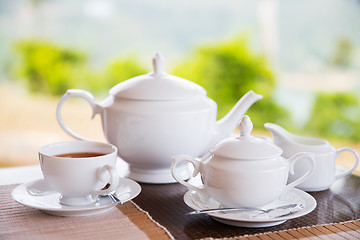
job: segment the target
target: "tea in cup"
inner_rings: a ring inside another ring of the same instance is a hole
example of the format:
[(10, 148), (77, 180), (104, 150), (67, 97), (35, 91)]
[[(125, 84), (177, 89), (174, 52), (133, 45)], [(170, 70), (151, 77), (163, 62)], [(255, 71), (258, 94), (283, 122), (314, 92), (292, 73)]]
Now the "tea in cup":
[[(113, 191), (117, 188), (119, 181), (119, 177), (116, 168), (117, 148), (111, 144), (105, 143), (85, 141), (69, 141), (50, 144), (39, 148), (39, 158), (42, 172), (45, 180), (50, 187), (62, 195), (59, 200), (61, 204), (71, 206), (81, 206), (96, 203), (100, 194), (107, 194)], [(103, 189), (106, 185), (107, 189)]]
[[(270, 123), (266, 123), (265, 126), (272, 134), (275, 144), (279, 146), (283, 151), (282, 157), (290, 156), (299, 152), (310, 152), (315, 154), (315, 161), (316, 165), (314, 170), (314, 174), (308, 178), (308, 179), (297, 186), (300, 189), (311, 192), (314, 191), (320, 191), (328, 189), (334, 181), (349, 174), (354, 171), (358, 164), (359, 159), (358, 154), (353, 148), (346, 147), (344, 148), (336, 149), (327, 141), (319, 138), (300, 136), (291, 133), (276, 124)], [(336, 160), (339, 155), (346, 151), (353, 153), (355, 161), (351, 167), (344, 171), (336, 172)], [(306, 171), (309, 166), (307, 162), (302, 162), (295, 165), (295, 174), (290, 176), (288, 181), (291, 182)]]

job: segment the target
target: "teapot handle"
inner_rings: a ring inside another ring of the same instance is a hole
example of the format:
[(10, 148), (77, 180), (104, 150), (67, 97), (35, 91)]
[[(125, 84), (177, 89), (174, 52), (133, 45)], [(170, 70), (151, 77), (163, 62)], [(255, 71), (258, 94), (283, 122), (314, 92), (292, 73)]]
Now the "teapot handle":
[(89, 141), (90, 140), (77, 134), (67, 127), (64, 123), (61, 116), (61, 111), (62, 107), (66, 100), (73, 97), (80, 97), (85, 99), (91, 105), (93, 112), (92, 116), (92, 120), (96, 114), (101, 113), (101, 107), (97, 104), (95, 102), (94, 98), (92, 94), (84, 90), (76, 89), (69, 89), (61, 98), (59, 101), (57, 108), (56, 117), (57, 115), (57, 120), (61, 128), (67, 133), (71, 136), (79, 140), (85, 140)]
[(194, 177), (199, 173), (201, 173), (201, 167), (203, 163), (190, 156), (186, 155), (180, 155), (176, 156), (173, 156), (172, 158), (171, 173), (175, 180), (189, 189), (193, 190), (199, 193), (200, 194), (206, 195), (205, 191), (204, 186), (200, 187), (195, 186), (186, 181), (182, 179), (178, 176), (176, 171), (176, 167), (179, 163), (183, 161), (187, 161), (191, 163), (194, 167), (194, 171), (193, 172), (192, 177)]
[(312, 153), (304, 152), (303, 152), (296, 154), (288, 159), (290, 165), (289, 172), (290, 170), (290, 174), (294, 174), (294, 166), (297, 161), (303, 158), (307, 159), (308, 160), (310, 164), (310, 168), (309, 169), (305, 174), (294, 181), (286, 185), (286, 186), (283, 192), (284, 193), (297, 185), (298, 185), (303, 182), (312, 175), (315, 169), (315, 155)]

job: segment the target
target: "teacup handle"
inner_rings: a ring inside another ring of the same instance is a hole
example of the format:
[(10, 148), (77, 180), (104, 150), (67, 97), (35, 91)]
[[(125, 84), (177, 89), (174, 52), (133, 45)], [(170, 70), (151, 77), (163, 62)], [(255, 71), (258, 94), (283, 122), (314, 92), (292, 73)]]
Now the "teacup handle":
[(193, 167), (194, 165), (194, 170), (192, 176), (193, 177), (195, 177), (201, 170), (202, 162), (197, 160), (193, 157), (186, 155), (179, 155), (177, 156), (173, 156), (172, 158), (172, 162), (171, 171), (172, 175), (176, 181), (185, 186), (189, 189), (193, 190), (201, 194), (205, 194), (205, 191), (203, 185), (202, 187), (198, 187), (193, 185), (182, 179), (178, 176), (176, 171), (176, 167), (180, 162), (185, 161), (192, 163)]
[(290, 183), (286, 185), (286, 186), (283, 192), (285, 192), (293, 188), (303, 182), (312, 175), (315, 169), (315, 155), (312, 153), (302, 152), (297, 154), (286, 160), (290, 161), (289, 162), (290, 166), (289, 170), (290, 174), (294, 174), (294, 166), (297, 161), (303, 158), (308, 159), (310, 166), (309, 170), (303, 175), (297, 179)]
[(359, 157), (357, 152), (353, 149), (348, 147), (343, 147), (345, 148), (341, 148), (336, 151), (336, 159), (340, 154), (341, 152), (348, 151), (353, 153), (355, 157), (355, 162), (353, 166), (347, 170), (343, 172), (339, 173), (335, 175), (335, 180), (336, 180), (347, 175), (348, 175), (354, 171), (357, 166), (359, 161)]
[(119, 181), (119, 176), (117, 172), (116, 168), (110, 165), (104, 165), (97, 170), (97, 176), (100, 181), (104, 181), (107, 180), (103, 178), (103, 176), (104, 172), (108, 172), (110, 175), (110, 179), (109, 184), (110, 186), (106, 189), (101, 190), (93, 192), (92, 194), (93, 198), (95, 198), (99, 195), (105, 195), (113, 191), (118, 187)]
[(92, 118), (93, 119), (96, 114), (101, 113), (101, 107), (95, 103), (95, 101), (93, 95), (87, 91), (78, 89), (69, 89), (61, 98), (59, 101), (57, 108), (56, 117), (57, 115), (57, 120), (61, 128), (67, 133), (71, 136), (77, 139), (82, 140), (90, 140), (77, 134), (67, 127), (64, 123), (61, 116), (61, 111), (62, 107), (66, 100), (73, 97), (77, 97), (84, 98), (91, 106), (93, 111)]

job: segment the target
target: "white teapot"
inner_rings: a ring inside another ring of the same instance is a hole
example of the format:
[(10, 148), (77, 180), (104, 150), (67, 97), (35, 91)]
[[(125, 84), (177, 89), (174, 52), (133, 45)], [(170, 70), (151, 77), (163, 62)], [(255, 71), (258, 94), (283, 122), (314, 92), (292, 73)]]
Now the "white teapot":
[[(86, 99), (92, 107), (93, 115), (100, 114), (106, 139), (118, 148), (119, 156), (129, 164), (129, 177), (137, 181), (151, 183), (166, 183), (175, 182), (170, 172), (171, 156), (181, 154), (187, 154), (195, 156), (200, 156), (206, 152), (209, 146), (230, 135), (239, 120), (252, 104), (263, 97), (250, 91), (244, 95), (227, 115), (220, 120), (216, 122), (217, 108), (216, 103), (206, 96), (206, 92), (201, 86), (183, 78), (167, 74), (162, 71), (163, 60), (160, 54), (156, 54), (153, 60), (154, 71), (147, 74), (135, 77), (118, 84), (109, 90), (110, 96), (100, 102), (95, 102), (93, 95), (84, 90), (70, 89), (63, 95), (58, 104), (57, 111), (57, 119), (59, 124), (65, 132), (77, 139), (88, 140), (70, 130), (64, 123), (61, 117), (61, 109), (65, 101), (72, 97), (80, 97)], [(185, 177), (191, 177), (187, 165), (182, 165), (179, 174)]]
[[(239, 125), (240, 136), (227, 138), (209, 149), (210, 154), (206, 157), (203, 157), (201, 161), (190, 156), (182, 155), (173, 157), (172, 174), (177, 181), (188, 188), (197, 192), (206, 198), (211, 197), (220, 203), (223, 207), (261, 207), (272, 202), (277, 199), (284, 193), (307, 179), (314, 172), (314, 154), (303, 152), (286, 159), (281, 156), (282, 150), (274, 144), (262, 138), (255, 137), (250, 135), (253, 126), (249, 117), (245, 115)], [(203, 185), (199, 187), (183, 180), (178, 174), (177, 165), (183, 161), (191, 162), (194, 166), (193, 178), (200, 172)], [(310, 165), (307, 171), (290, 184), (286, 185), (288, 178), (288, 172), (294, 174), (294, 165), (299, 160), (308, 160)]]

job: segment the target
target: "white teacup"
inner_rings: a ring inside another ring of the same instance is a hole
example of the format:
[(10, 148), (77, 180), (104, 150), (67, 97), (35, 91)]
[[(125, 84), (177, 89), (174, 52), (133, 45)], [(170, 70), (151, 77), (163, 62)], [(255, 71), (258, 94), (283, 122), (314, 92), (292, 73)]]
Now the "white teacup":
[[(60, 203), (64, 205), (75, 206), (80, 206), (92, 204), (96, 202), (100, 194), (107, 194), (115, 190), (119, 182), (119, 177), (116, 170), (117, 148), (111, 144), (105, 143), (85, 141), (71, 141), (55, 143), (44, 146), (39, 149), (39, 158), (42, 171), (45, 181), (55, 190), (61, 194)], [(111, 185), (107, 188), (103, 189), (106, 184)]]
[[(354, 149), (346, 147), (346, 148), (335, 149), (330, 150), (326, 153), (315, 154), (315, 160), (316, 164), (314, 172), (309, 178), (297, 186), (298, 188), (309, 192), (327, 190), (333, 183), (333, 182), (342, 177), (349, 175), (357, 166), (359, 161), (357, 152)], [(336, 172), (335, 165), (336, 167), (336, 160), (340, 153), (344, 152), (346, 151), (351, 152), (354, 156), (355, 160), (353, 165), (348, 169), (344, 171), (340, 171)], [(289, 175), (289, 183), (296, 179), (304, 173), (309, 167), (307, 162), (300, 162), (294, 166), (295, 174), (293, 175)]]

